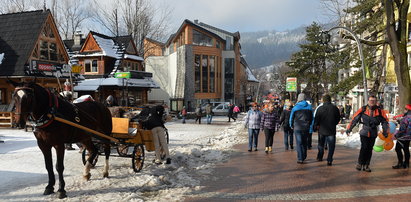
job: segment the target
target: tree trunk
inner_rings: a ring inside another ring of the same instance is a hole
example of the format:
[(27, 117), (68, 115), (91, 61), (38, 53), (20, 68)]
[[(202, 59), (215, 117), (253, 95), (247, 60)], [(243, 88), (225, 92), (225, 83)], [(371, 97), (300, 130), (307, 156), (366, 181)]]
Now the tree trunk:
[[(394, 64), (398, 87), (400, 106), (396, 109), (398, 109), (397, 114), (403, 111), (405, 105), (411, 103), (411, 86), (410, 75), (408, 67), (407, 48), (407, 34), (406, 30), (407, 22), (407, 16), (409, 5), (409, 0), (403, 0), (401, 4), (396, 4), (391, 0), (381, 0), (384, 6), (386, 11), (387, 21), (386, 28), (388, 37), (387, 38), (394, 60)], [(398, 13), (397, 30), (396, 29), (395, 11), (396, 9)], [(394, 5), (399, 6), (394, 9)]]

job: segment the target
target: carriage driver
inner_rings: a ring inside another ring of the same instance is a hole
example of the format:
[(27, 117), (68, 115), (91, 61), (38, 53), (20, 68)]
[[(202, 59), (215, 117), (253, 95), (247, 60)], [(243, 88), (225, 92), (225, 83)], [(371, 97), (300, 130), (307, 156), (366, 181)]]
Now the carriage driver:
[(155, 163), (159, 165), (160, 164), (162, 164), (161, 157), (161, 151), (165, 152), (166, 164), (170, 164), (171, 162), (171, 158), (170, 160), (168, 145), (165, 136), (165, 129), (163, 117), (164, 111), (164, 107), (160, 105), (151, 108), (151, 114), (149, 122), (151, 122), (145, 127), (150, 130), (152, 131), (154, 145), (155, 147)]

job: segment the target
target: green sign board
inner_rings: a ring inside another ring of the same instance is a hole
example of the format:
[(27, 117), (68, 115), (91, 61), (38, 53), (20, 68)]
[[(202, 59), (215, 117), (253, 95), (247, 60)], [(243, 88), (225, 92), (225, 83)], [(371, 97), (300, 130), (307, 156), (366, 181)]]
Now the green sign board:
[(289, 92), (297, 92), (297, 78), (295, 77), (287, 77), (286, 84), (286, 91)]
[(115, 73), (115, 78), (130, 78), (130, 72), (117, 72), (119, 73)]

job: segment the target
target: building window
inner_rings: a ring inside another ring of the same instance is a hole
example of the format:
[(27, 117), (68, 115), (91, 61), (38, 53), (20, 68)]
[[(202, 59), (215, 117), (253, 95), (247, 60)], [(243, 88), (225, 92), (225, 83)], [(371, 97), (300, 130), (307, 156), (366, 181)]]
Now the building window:
[(198, 30), (193, 30), (193, 45), (206, 46), (212, 47), (213, 45), (212, 38), (202, 33), (197, 31)]
[(96, 60), (86, 60), (85, 63), (85, 72), (88, 73), (97, 73), (98, 71), (97, 72), (98, 68), (98, 61)]
[(209, 88), (210, 86), (209, 91), (210, 93), (214, 93), (215, 91), (215, 65), (216, 67), (215, 62), (216, 64), (215, 56), (209, 56), (209, 83), (210, 81)]
[(194, 63), (195, 69), (195, 93), (200, 93), (201, 91), (201, 73), (200, 60), (201, 56), (199, 55), (195, 55), (195, 59)]
[(224, 74), (225, 80), (224, 87), (225, 93), (224, 91), (225, 96), (224, 96), (226, 100), (229, 100), (234, 98), (234, 58), (225, 58), (224, 64), (225, 66), (225, 76)]
[(202, 92), (204, 93), (208, 93), (208, 56), (206, 55), (202, 55)]
[(218, 64), (218, 57), (216, 56), (202, 55), (195, 55), (194, 65), (195, 69), (195, 93), (215, 93), (216, 91), (216, 79), (218, 72), (217, 68)]

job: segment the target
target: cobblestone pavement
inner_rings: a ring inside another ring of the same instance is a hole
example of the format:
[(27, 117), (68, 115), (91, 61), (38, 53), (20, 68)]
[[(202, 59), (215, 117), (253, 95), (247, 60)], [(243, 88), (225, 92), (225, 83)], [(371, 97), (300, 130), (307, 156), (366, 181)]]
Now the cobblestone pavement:
[[(186, 197), (186, 201), (252, 201), (287, 200), (315, 200), (350, 201), (411, 201), (411, 177), (408, 169), (395, 170), (390, 167), (397, 162), (395, 151), (382, 152), (378, 153), (374, 152), (371, 164), (372, 173), (356, 170), (355, 165), (357, 161), (359, 150), (338, 145), (335, 152), (333, 166), (327, 166), (327, 160), (320, 162), (316, 161), (317, 149), (317, 133), (313, 134), (313, 149), (308, 151), (308, 157), (304, 164), (297, 164), (296, 150), (284, 150), (283, 132), (276, 132), (274, 139), (274, 152), (267, 155), (264, 151), (264, 134), (259, 134), (259, 151), (248, 152), (246, 144), (235, 146), (236, 151), (227, 162), (223, 162), (217, 165), (212, 178), (202, 182), (203, 189)], [(327, 150), (323, 158), (326, 160)]]

